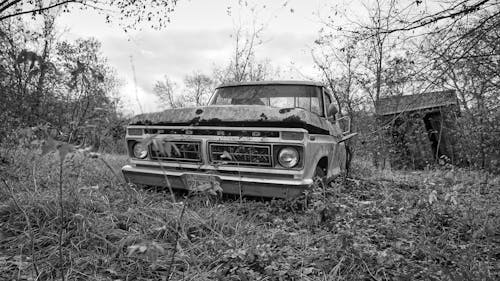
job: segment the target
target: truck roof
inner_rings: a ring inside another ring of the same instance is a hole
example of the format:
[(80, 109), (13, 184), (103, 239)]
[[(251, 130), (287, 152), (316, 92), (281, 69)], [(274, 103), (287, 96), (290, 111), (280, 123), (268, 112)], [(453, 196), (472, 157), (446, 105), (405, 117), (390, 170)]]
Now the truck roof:
[(237, 82), (225, 83), (221, 85), (220, 85), (216, 88), (231, 87), (249, 85), (298, 85), (319, 86), (325, 86), (321, 83), (312, 81), (306, 81), (284, 80), (276, 80), (274, 81), (261, 81), (241, 82)]

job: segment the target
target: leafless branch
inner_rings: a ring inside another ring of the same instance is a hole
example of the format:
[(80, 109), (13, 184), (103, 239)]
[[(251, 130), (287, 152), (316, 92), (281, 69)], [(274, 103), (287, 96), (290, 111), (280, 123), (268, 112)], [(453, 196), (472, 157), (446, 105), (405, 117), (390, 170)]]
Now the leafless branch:
[(398, 32), (405, 31), (409, 31), (421, 28), (438, 22), (447, 19), (453, 19), (458, 20), (463, 16), (471, 13), (476, 11), (480, 9), (489, 2), (495, 0), (481, 0), (471, 5), (467, 5), (468, 0), (464, 0), (457, 3), (449, 8), (430, 15), (428, 15), (411, 22), (405, 26), (397, 28), (388, 28), (381, 32), (388, 33), (388, 34)]
[(7, 0), (5, 1), (3, 1), (0, 5), (0, 14), (4, 11), (20, 2), (22, 0), (16, 0), (9, 3), (8, 3), (9, 1)]
[[(68, 0), (66, 1), (58, 2), (54, 4), (47, 6), (35, 9), (27, 10), (14, 13), (3, 16), (0, 16), (0, 21), (2, 21), (9, 18), (21, 15), (35, 13), (40, 13), (40, 12), (55, 8), (56, 7), (65, 5), (71, 3), (86, 5), (83, 1), (75, 0)], [(0, 10), (0, 13), (6, 10), (9, 6), (5, 8), (2, 8), (2, 10)], [(14, 3), (15, 1), (10, 4), (15, 4), (21, 1), (18, 1)]]

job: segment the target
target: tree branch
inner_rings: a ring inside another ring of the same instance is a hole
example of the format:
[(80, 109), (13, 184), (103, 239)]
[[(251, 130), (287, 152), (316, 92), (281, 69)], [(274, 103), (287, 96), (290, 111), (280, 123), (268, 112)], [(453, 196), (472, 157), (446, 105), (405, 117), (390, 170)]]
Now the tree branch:
[(16, 0), (10, 3), (6, 3), (9, 1), (7, 0), (5, 1), (4, 1), (0, 4), (1, 8), (0, 9), (0, 13), (1, 13), (11, 7), (20, 2), (22, 0)]
[[(54, 8), (60, 6), (71, 3), (81, 4), (82, 5), (86, 5), (83, 1), (77, 0), (67, 0), (65, 1), (59, 2), (48, 6), (36, 9), (29, 10), (27, 11), (23, 11), (15, 13), (0, 17), (0, 21), (2, 21), (9, 18), (25, 14), (35, 13), (40, 12)], [(18, 2), (21, 0), (17, 0)], [(5, 9), (1, 10), (4, 11)]]
[[(381, 30), (382, 33), (386, 33), (388, 34), (403, 31), (409, 31), (417, 29), (437, 22), (445, 19), (454, 18), (458, 16), (466, 15), (479, 9), (488, 2), (492, 0), (482, 0), (468, 7), (465, 3), (469, 1), (465, 1), (461, 2), (450, 8), (414, 21), (410, 23), (405, 27), (396, 28), (392, 29)], [(450, 12), (457, 7), (463, 5), (465, 8), (454, 12)]]

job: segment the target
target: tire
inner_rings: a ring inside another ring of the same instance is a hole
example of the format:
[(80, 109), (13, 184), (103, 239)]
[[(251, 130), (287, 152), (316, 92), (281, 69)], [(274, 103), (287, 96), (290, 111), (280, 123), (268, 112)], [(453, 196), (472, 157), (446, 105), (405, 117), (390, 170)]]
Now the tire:
[(315, 170), (315, 172), (313, 178), (315, 185), (316, 183), (322, 185), (321, 187), (323, 187), (325, 185), (326, 181), (326, 174), (324, 169), (319, 166), (317, 166)]
[(346, 156), (345, 170), (346, 176), (348, 176), (350, 171), (352, 158), (352, 152), (349, 145), (346, 144), (345, 147), (345, 151), (346, 153), (345, 158)]

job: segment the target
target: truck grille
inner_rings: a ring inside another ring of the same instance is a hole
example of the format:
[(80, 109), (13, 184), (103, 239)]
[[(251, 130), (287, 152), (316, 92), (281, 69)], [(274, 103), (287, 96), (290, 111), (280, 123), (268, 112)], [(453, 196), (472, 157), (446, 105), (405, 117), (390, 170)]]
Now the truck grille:
[(201, 149), (200, 151), (201, 144), (200, 142), (178, 141), (164, 141), (160, 142), (155, 142), (150, 145), (150, 149), (151, 157), (154, 160), (170, 161), (193, 162), (201, 162)]
[(172, 129), (168, 128), (164, 129), (148, 128), (144, 130), (146, 134), (155, 134), (162, 135), (166, 134), (179, 135), (195, 135), (218, 136), (226, 136), (249, 137), (258, 137), (279, 138), (280, 134), (279, 131), (248, 130), (240, 130), (234, 129), (230, 130), (224, 129), (207, 129), (191, 128), (187, 129), (183, 128), (177, 129)]
[(245, 144), (209, 143), (209, 154), (211, 163), (220, 164), (250, 166), (255, 166), (268, 167), (272, 166), (272, 157), (270, 145), (250, 144)]

